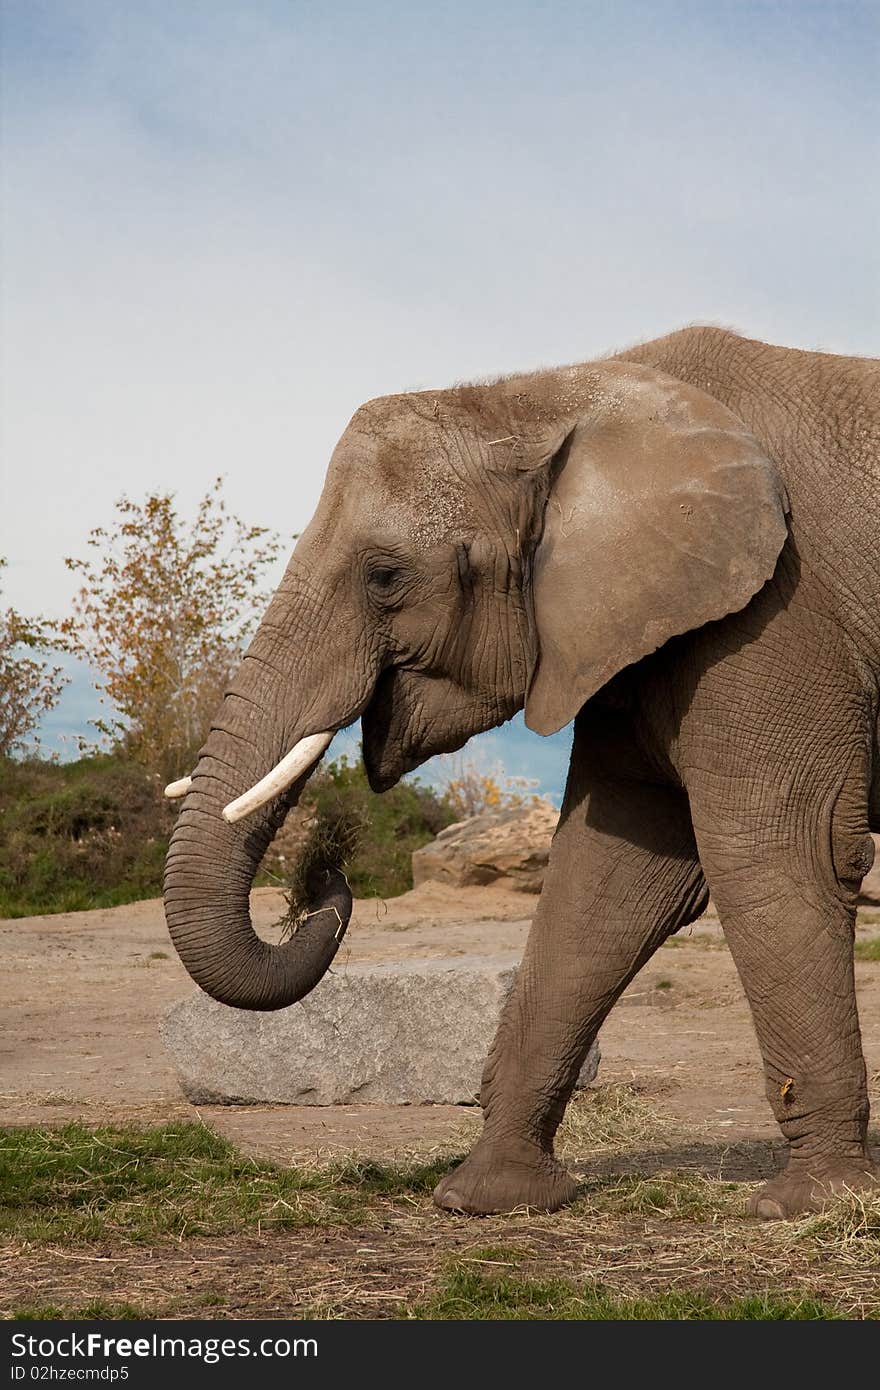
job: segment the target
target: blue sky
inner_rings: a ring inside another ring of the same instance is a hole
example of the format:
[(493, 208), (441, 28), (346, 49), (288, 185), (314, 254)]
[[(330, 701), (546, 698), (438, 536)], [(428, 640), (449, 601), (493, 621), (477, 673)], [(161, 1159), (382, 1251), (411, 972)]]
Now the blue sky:
[[(616, 3), (298, 3), (82, 0), (5, 0), (3, 66), (3, 510), (0, 539), (7, 599), (28, 612), (64, 613), (72, 588), (62, 557), (82, 553), (89, 528), (109, 519), (118, 494), (174, 487), (186, 511), (220, 472), (237, 512), (290, 533), (301, 530), (314, 508), (330, 451), (357, 404), (377, 394), (588, 357), (696, 321), (723, 323), (772, 342), (876, 355), (880, 317), (880, 8), (876, 3), (620, 0)], [(514, 731), (489, 746), (498, 757), (556, 768), (559, 748)], [(52, 721), (52, 739), (83, 721), (89, 695), (82, 677)]]

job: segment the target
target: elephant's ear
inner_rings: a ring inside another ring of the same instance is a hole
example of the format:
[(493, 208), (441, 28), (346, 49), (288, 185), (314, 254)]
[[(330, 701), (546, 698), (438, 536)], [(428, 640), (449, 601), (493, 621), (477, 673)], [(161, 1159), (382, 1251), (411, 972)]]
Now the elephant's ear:
[(532, 594), (537, 652), (524, 707), (527, 726), (544, 735), (560, 730), (613, 674), (655, 650), (670, 638), (742, 609), (772, 575), (787, 534), (785, 490), (774, 467), (738, 418), (704, 392), (648, 368), (611, 360), (597, 366), (591, 397), (560, 452), (545, 509), (543, 531), (534, 561)]

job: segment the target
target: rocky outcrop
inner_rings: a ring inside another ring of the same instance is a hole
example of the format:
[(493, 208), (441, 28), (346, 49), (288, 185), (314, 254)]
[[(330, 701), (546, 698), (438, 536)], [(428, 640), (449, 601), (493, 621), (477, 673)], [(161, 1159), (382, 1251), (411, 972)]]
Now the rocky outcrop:
[[(560, 813), (547, 802), (539, 802), (525, 807), (484, 813), (451, 825), (412, 856), (414, 887), (433, 880), (453, 888), (493, 884), (498, 887), (540, 894), (549, 857), (550, 844)], [(875, 857), (873, 866), (861, 885), (859, 900), (864, 905), (880, 907), (880, 835), (874, 835)]]
[[(482, 1071), (501, 1011), (516, 976), (516, 959), (507, 955), (349, 965), (326, 976), (307, 998), (287, 1009), (261, 1013), (228, 1008), (199, 991), (172, 1008), (162, 1024), (162, 1035), (176, 1065), (185, 1095), (196, 1104), (241, 1103), (302, 1105), (472, 1103), (478, 1099)], [(589, 1085), (595, 1077), (599, 1058), (596, 1046), (585, 1061), (578, 1085)]]
[(532, 894), (540, 893), (548, 861), (551, 840), (558, 820), (558, 811), (548, 803), (541, 801), (519, 808), (483, 813), (447, 827), (431, 842), (412, 855), (414, 887), (432, 879), (456, 887), (493, 884)]

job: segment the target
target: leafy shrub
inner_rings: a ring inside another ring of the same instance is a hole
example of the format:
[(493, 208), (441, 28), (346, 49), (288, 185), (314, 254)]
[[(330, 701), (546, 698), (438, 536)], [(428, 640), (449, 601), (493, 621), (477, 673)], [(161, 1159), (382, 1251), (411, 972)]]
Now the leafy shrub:
[[(160, 779), (118, 752), (61, 764), (36, 759), (20, 762), (0, 757), (0, 918), (112, 906), (161, 895), (164, 861), (178, 806), (164, 800)], [(346, 865), (352, 891), (358, 896), (394, 896), (412, 887), (411, 853), (454, 819), (452, 811), (432, 790), (415, 782), (404, 782), (379, 797), (369, 789), (363, 764), (341, 759), (321, 769), (307, 785), (298, 822), (303, 832), (290, 845), (283, 831), (268, 853), (257, 884), (295, 881), (299, 856), (308, 848), (313, 863), (323, 840), (323, 856)]]
[(0, 758), (0, 916), (10, 917), (110, 906), (161, 893), (163, 864), (175, 813), (163, 799), (158, 781), (138, 766), (111, 755), (86, 758), (67, 765), (35, 760), (20, 762)]

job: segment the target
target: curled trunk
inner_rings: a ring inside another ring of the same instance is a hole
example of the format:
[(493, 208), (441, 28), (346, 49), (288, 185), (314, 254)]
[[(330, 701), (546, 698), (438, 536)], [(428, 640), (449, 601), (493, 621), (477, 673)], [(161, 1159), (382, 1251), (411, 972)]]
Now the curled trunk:
[(265, 615), (218, 712), (181, 807), (166, 861), (164, 896), (166, 917), (172, 941), (191, 976), (207, 993), (228, 1006), (269, 1011), (296, 1003), (319, 982), (338, 950), (352, 911), (351, 895), (343, 875), (333, 869), (322, 875), (314, 901), (291, 937), (277, 946), (263, 941), (253, 930), (248, 901), (253, 880), (268, 846), (336, 730), (351, 723), (365, 708), (375, 684), (375, 659), (359, 636), (360, 622), (347, 614), (337, 587), (318, 584), (311, 566), (292, 562)]
[(232, 826), (222, 819), (222, 808), (242, 790), (228, 781), (229, 764), (214, 752), (221, 737), (218, 733), (211, 736), (174, 830), (166, 865), (164, 897), (166, 917), (172, 940), (191, 977), (210, 995), (226, 1005), (255, 1010), (274, 1010), (295, 1003), (310, 991), (323, 976), (336, 953), (350, 919), (352, 899), (345, 877), (337, 871), (328, 871), (325, 884), (299, 929), (285, 942), (275, 945), (263, 941), (253, 930), (248, 900), (254, 877), (268, 845), (302, 787), (306, 777), (248, 821)]

